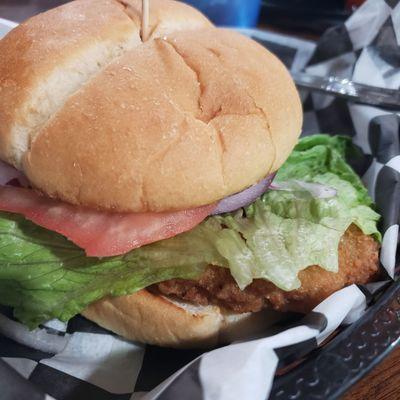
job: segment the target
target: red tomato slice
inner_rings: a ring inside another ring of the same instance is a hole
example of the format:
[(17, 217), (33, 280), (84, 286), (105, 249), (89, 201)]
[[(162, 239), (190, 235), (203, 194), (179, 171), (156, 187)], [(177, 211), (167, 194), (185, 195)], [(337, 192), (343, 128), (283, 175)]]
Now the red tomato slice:
[(21, 214), (36, 224), (59, 233), (65, 236), (84, 250), (88, 256), (103, 257), (123, 254), (135, 248), (154, 242), (175, 236), (180, 233), (190, 230), (206, 218), (214, 209), (216, 205), (209, 205), (193, 209), (174, 212), (152, 213), (117, 213), (103, 212), (75, 206), (41, 196), (32, 190), (16, 187), (0, 186), (0, 210)]

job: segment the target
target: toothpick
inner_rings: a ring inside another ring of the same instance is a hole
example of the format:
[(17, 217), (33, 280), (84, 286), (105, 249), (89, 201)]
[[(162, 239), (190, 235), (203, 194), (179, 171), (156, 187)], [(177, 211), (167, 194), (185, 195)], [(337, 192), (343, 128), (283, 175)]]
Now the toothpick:
[(145, 42), (148, 38), (149, 18), (149, 0), (142, 0), (142, 11), (141, 30), (141, 37), (143, 42)]

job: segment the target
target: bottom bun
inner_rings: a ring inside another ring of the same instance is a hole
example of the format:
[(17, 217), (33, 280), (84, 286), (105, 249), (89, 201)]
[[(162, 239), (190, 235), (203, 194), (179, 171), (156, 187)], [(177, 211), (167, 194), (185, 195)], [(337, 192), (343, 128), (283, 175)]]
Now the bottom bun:
[(254, 335), (258, 335), (265, 331), (268, 327), (280, 319), (280, 314), (270, 310), (253, 313), (236, 314), (225, 311), (217, 306), (198, 306), (176, 301), (160, 295), (156, 295), (146, 290), (142, 290), (131, 295), (116, 297), (107, 297), (92, 304), (82, 312), (82, 315), (103, 327), (131, 340), (162, 346), (180, 348), (211, 347), (221, 343), (226, 343)]

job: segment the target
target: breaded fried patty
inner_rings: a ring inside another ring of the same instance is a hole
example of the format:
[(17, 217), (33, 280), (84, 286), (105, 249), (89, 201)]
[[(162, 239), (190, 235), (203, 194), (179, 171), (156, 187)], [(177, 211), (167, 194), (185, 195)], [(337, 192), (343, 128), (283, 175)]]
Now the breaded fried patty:
[(210, 266), (198, 280), (190, 280), (176, 279), (165, 281), (153, 286), (152, 290), (156, 290), (163, 294), (201, 305), (216, 304), (230, 310), (240, 313), (258, 311), (265, 307), (270, 307), (279, 311), (292, 311), (306, 313), (335, 291), (354, 283), (363, 284), (372, 280), (377, 276), (379, 268), (379, 244), (370, 236), (364, 235), (355, 225), (351, 225), (342, 237), (339, 247), (339, 269), (337, 273), (328, 272), (317, 266), (311, 266), (300, 272), (299, 277), (302, 284), (299, 289), (287, 292), (280, 289), (270, 282), (262, 279), (256, 279), (242, 291), (232, 277), (228, 269)]

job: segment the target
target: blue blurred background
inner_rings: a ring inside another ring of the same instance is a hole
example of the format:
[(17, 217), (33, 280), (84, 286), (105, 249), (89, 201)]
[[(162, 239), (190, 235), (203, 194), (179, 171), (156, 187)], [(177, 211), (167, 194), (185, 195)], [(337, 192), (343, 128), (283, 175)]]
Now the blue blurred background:
[(336, 25), (346, 20), (353, 10), (363, 2), (363, 0), (181, 0), (199, 9), (209, 17), (216, 25), (249, 28), (259, 26), (283, 30), (297, 31), (303, 33), (320, 34), (328, 28)]
[[(181, 0), (201, 10), (217, 25), (249, 28), (258, 26), (262, 29), (270, 29), (304, 35), (309, 34), (317, 36), (328, 28), (346, 20), (354, 8), (360, 5), (365, 0)], [(0, 0), (0, 13), (1, 17), (19, 22), (39, 12), (64, 3), (70, 0)]]
[(258, 22), (261, 5), (261, 0), (185, 0), (183, 1), (194, 6), (199, 9), (209, 17), (216, 24), (225, 26), (248, 27), (256, 26)]

